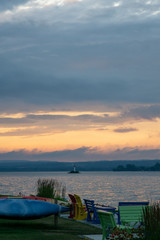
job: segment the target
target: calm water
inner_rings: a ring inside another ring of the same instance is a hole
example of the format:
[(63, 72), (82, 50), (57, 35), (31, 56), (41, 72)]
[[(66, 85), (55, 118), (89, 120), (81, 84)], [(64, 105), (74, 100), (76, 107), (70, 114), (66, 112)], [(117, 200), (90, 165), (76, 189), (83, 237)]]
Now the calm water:
[(104, 204), (108, 204), (116, 206), (119, 201), (147, 201), (145, 200), (153, 201), (160, 200), (160, 172), (82, 172), (79, 174), (69, 174), (65, 172), (20, 172), (8, 173), (0, 173), (0, 194), (17, 194), (21, 192), (25, 195), (36, 194), (36, 183), (39, 178), (51, 178), (56, 179), (66, 185), (67, 190), (66, 197), (68, 193), (74, 194), (75, 193), (79, 195), (82, 199), (84, 198), (93, 199), (97, 203)]

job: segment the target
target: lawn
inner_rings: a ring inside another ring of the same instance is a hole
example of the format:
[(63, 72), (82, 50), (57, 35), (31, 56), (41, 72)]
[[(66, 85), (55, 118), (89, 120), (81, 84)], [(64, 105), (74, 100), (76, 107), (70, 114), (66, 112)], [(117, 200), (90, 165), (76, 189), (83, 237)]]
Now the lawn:
[(36, 220), (8, 220), (0, 219), (0, 240), (77, 240), (84, 239), (79, 236), (80, 235), (95, 234), (101, 234), (103, 230), (93, 227), (95, 226), (90, 226), (83, 223), (77, 222), (76, 221), (67, 219), (61, 218), (58, 219), (58, 224), (57, 229), (54, 225), (54, 215), (49, 217)]

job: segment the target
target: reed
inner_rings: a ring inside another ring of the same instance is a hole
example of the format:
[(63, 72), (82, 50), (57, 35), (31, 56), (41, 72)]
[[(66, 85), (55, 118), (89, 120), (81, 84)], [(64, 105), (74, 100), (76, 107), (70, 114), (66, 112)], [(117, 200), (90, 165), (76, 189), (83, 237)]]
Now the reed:
[(62, 185), (63, 184), (55, 179), (38, 179), (37, 184), (37, 195), (38, 197), (55, 198), (60, 198), (64, 199), (65, 197), (66, 187)]
[(148, 206), (143, 209), (143, 220), (145, 229), (144, 230), (144, 239), (147, 240), (159, 240), (160, 238), (160, 202), (154, 202), (152, 206)]

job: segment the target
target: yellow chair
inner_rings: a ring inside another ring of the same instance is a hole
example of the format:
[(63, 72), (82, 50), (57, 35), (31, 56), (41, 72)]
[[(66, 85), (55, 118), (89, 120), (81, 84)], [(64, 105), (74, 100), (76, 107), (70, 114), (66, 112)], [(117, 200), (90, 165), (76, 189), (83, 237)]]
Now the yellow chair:
[(77, 209), (75, 219), (78, 220), (83, 220), (87, 218), (87, 213), (86, 208), (82, 203), (81, 199), (78, 195), (74, 194), (75, 200), (76, 198), (77, 205)]

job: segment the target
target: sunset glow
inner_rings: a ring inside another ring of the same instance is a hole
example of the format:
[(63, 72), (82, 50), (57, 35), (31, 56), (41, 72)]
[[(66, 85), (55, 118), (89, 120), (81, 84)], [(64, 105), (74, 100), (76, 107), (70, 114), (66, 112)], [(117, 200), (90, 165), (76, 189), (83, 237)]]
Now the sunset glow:
[(0, 92), (0, 160), (40, 160), (63, 161), (80, 161), (128, 159), (155, 159), (160, 157), (160, 107), (159, 80), (160, 70), (159, 66), (160, 58), (159, 32), (160, 4), (156, 1), (147, 1), (133, 0), (129, 2), (125, 0), (118, 1), (100, 0), (35, 0), (11, 1), (5, 0), (0, 7), (0, 66), (1, 70), (0, 81), (1, 85)]
[[(132, 149), (137, 148), (145, 150), (152, 148), (159, 148), (160, 144), (158, 140), (160, 135), (158, 131), (160, 124), (160, 119), (149, 120), (129, 118), (122, 118), (122, 113), (115, 112), (68, 112), (64, 111), (56, 112), (46, 112), (41, 111), (34, 113), (2, 114), (1, 117), (1, 121), (0, 136), (1, 152), (8, 152), (16, 150), (17, 151), (22, 149), (26, 151), (35, 151), (39, 152), (44, 151), (50, 152), (55, 151), (62, 151), (68, 149), (72, 150), (84, 147), (88, 147), (93, 150), (106, 154), (117, 149), (130, 148)], [(121, 123), (119, 123), (119, 118), (121, 119)], [(4, 118), (4, 123), (1, 122)]]

